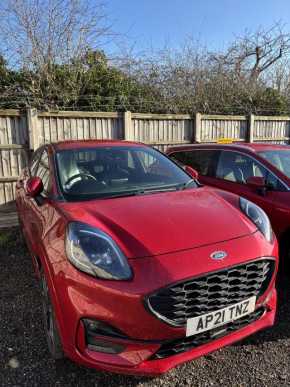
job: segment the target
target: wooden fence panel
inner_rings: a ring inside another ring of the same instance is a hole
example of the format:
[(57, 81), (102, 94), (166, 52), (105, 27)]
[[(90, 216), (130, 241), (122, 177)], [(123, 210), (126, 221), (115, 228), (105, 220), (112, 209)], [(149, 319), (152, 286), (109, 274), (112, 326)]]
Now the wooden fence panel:
[(42, 113), (38, 115), (36, 127), (36, 132), (37, 132), (35, 148), (45, 143), (73, 139), (73, 140), (82, 139), (121, 139), (123, 135), (123, 122), (122, 115), (118, 113), (102, 113), (80, 112), (59, 112), (55, 113)]
[(290, 121), (289, 117), (265, 117), (259, 116), (261, 117), (255, 117), (254, 126), (254, 130), (253, 137), (255, 142), (265, 142), (265, 141), (273, 143), (278, 143), (285, 144), (289, 143), (290, 135)]
[(191, 143), (193, 140), (193, 128), (194, 122), (189, 115), (168, 115), (140, 114), (132, 113), (131, 131), (129, 132), (130, 140), (142, 142), (151, 145), (164, 152), (168, 146)]
[(26, 164), (26, 155), (24, 150), (21, 146), (17, 147), (15, 145), (28, 145), (29, 140), (27, 122), (25, 114), (24, 115), (18, 110), (0, 110), (0, 205), (13, 201), (15, 197), (15, 190), (16, 180), (22, 170)]
[(21, 114), (20, 110), (0, 110), (0, 145), (13, 144), (17, 144), (28, 145), (29, 140), (28, 136), (27, 121), (25, 115)]
[(25, 148), (21, 147), (9, 149), (7, 144), (7, 148), (3, 148), (0, 144), (0, 205), (15, 200), (15, 189), (16, 181), (20, 174), (22, 170), (27, 164), (27, 156)]
[(200, 121), (200, 134), (199, 134), (201, 142), (215, 142), (221, 138), (228, 138), (233, 139), (236, 141), (246, 141), (247, 135), (248, 122), (247, 117), (243, 116), (229, 116), (207, 115), (202, 115)]

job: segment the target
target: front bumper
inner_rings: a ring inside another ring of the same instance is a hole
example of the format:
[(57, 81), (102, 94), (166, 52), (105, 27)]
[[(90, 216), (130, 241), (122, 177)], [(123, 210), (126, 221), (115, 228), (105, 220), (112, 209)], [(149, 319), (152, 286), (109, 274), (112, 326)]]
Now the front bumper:
[[(223, 269), (253, 260), (260, 256), (278, 257), (277, 243), (267, 244), (260, 234), (256, 234), (234, 240), (190, 250), (151, 258), (138, 259), (130, 261), (134, 274), (134, 279), (130, 281), (102, 281), (86, 275), (78, 271), (66, 261), (59, 262), (53, 265), (54, 272), (55, 308), (64, 350), (67, 356), (78, 363), (98, 369), (129, 374), (157, 375), (165, 372), (179, 364), (199, 357), (243, 338), (257, 331), (273, 325), (276, 311), (276, 292), (274, 283), (277, 267), (269, 287), (257, 302), (256, 308), (265, 307), (265, 311), (260, 318), (242, 328), (182, 353), (161, 359), (153, 359), (154, 355), (165, 342), (185, 337), (185, 328), (172, 326), (159, 319), (144, 306), (144, 298), (154, 291), (177, 281)], [(86, 346), (82, 321), (83, 317), (104, 322), (123, 332), (128, 339), (110, 338), (111, 341), (124, 345), (125, 349), (120, 354), (111, 354), (93, 351)], [(218, 262), (210, 259), (210, 254), (215, 250), (227, 250), (229, 259)]]
[(126, 351), (121, 354), (117, 360), (117, 355), (106, 355), (87, 350), (81, 352), (77, 349), (67, 354), (71, 359), (85, 366), (93, 368), (112, 372), (136, 375), (158, 376), (183, 363), (207, 354), (225, 346), (232, 344), (274, 324), (276, 309), (276, 290), (274, 290), (268, 303), (265, 312), (261, 318), (253, 323), (237, 331), (181, 354), (158, 360), (150, 360), (150, 357), (160, 348), (160, 344), (129, 344)]

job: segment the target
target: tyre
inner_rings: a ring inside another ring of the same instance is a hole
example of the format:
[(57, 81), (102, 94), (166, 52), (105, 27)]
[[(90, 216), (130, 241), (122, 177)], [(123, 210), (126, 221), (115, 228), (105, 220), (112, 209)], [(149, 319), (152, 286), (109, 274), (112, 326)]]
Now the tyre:
[(48, 348), (52, 358), (55, 360), (59, 360), (64, 358), (64, 355), (58, 329), (54, 311), (49, 294), (47, 283), (45, 279), (43, 272), (41, 278), (41, 295), (42, 301), (43, 319)]

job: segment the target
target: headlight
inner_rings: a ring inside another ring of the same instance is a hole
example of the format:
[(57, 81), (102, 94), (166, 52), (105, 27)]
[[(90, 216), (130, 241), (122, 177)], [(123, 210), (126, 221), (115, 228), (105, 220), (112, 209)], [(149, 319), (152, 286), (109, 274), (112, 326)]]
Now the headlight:
[(247, 216), (257, 227), (264, 236), (265, 238), (268, 242), (272, 242), (273, 238), (273, 234), (270, 222), (268, 217), (266, 214), (260, 207), (244, 198), (240, 197), (240, 205), (241, 209)]
[(126, 258), (117, 245), (110, 236), (98, 229), (82, 223), (73, 222), (68, 225), (68, 228), (66, 238), (66, 253), (69, 260), (72, 264), (80, 270), (94, 276), (105, 279), (118, 280), (126, 280), (131, 278), (132, 274), (131, 270)]

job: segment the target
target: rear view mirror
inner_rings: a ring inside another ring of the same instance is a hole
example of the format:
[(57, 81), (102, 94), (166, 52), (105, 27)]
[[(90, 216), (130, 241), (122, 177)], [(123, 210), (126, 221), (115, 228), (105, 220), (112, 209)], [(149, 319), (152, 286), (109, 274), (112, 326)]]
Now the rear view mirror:
[(197, 171), (193, 168), (190, 166), (186, 165), (185, 164), (184, 169), (194, 180), (197, 180), (199, 175)]
[(247, 182), (248, 185), (254, 188), (261, 189), (266, 187), (266, 183), (264, 177), (252, 176), (248, 178), (246, 182)]
[(26, 184), (26, 191), (27, 195), (34, 198), (35, 197), (39, 195), (43, 190), (43, 183), (40, 177), (32, 177), (30, 178), (29, 178)]

